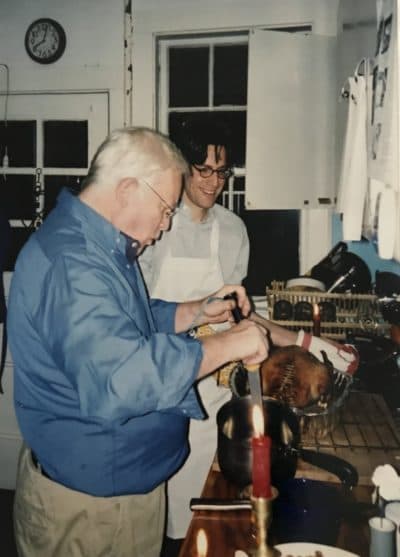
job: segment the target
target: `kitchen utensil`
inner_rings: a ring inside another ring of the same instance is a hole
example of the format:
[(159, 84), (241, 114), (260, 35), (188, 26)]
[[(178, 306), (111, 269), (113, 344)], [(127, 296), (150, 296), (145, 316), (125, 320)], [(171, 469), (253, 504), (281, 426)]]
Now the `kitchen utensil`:
[(342, 281), (335, 286), (335, 293), (343, 293), (347, 292), (360, 293), (368, 293), (371, 289), (371, 274), (368, 266), (360, 257), (353, 253), (347, 251), (347, 245), (343, 242), (339, 242), (328, 254), (328, 255), (312, 268), (310, 272), (312, 278), (322, 281), (326, 286), (329, 291), (338, 279), (349, 272), (352, 267), (354, 267), (354, 271)]
[[(272, 438), (271, 459), (271, 475), (273, 486), (285, 480), (294, 476), (296, 471), (298, 458), (329, 471), (339, 477), (343, 484), (350, 487), (356, 485), (358, 478), (357, 471), (347, 462), (333, 455), (307, 450), (300, 447), (300, 428), (297, 416), (288, 406), (274, 399), (267, 397), (263, 397), (265, 431)], [(252, 418), (252, 402), (249, 396), (233, 398), (222, 406), (217, 414), (218, 439), (217, 454), (219, 465), (222, 472), (230, 481), (242, 489), (251, 484), (252, 478), (252, 457), (251, 440), (254, 434), (254, 428)]]
[(369, 520), (370, 532), (370, 557), (395, 557), (395, 525), (390, 519), (379, 517), (374, 517)]
[(353, 382), (353, 377), (349, 374), (343, 373), (333, 370), (332, 374), (333, 380), (329, 400), (324, 404), (317, 403), (313, 405), (302, 408), (293, 408), (293, 410), (298, 417), (300, 422), (301, 432), (310, 434), (316, 438), (323, 438), (336, 427), (339, 417), (339, 410), (342, 406), (350, 391), (350, 388)]
[(325, 286), (323, 282), (317, 280), (310, 277), (296, 277), (298, 278), (289, 279), (286, 283), (286, 289), (291, 290), (309, 291), (313, 291), (317, 290), (322, 292), (325, 291)]
[[(261, 380), (260, 373), (260, 365), (253, 365), (245, 367), (247, 371), (250, 392), (252, 399), (254, 405), (258, 405), (261, 410), (263, 409), (262, 394)], [(236, 292), (232, 292), (232, 293), (225, 296), (224, 299), (231, 299), (235, 301), (236, 305), (232, 311), (232, 314), (236, 323), (239, 323), (243, 317), (239, 307), (238, 308), (237, 301), (238, 301)]]
[(273, 319), (278, 320), (290, 320), (292, 317), (293, 313), (293, 309), (292, 305), (289, 301), (285, 300), (279, 300), (274, 304), (273, 313)]
[(228, 499), (206, 498), (192, 498), (190, 501), (190, 508), (192, 511), (201, 510), (216, 510), (220, 511), (243, 510), (252, 510), (252, 504), (251, 500), (247, 498), (239, 499)]
[(385, 516), (395, 524), (396, 528), (395, 542), (396, 546), (396, 557), (400, 557), (400, 502), (391, 502), (386, 504), (385, 509)]
[(297, 321), (310, 321), (312, 320), (313, 312), (313, 308), (311, 303), (306, 301), (300, 301), (295, 304), (294, 309), (294, 319)]
[(386, 272), (376, 271), (375, 276), (375, 292), (378, 297), (392, 297), (397, 294), (400, 294), (400, 275), (392, 272)]

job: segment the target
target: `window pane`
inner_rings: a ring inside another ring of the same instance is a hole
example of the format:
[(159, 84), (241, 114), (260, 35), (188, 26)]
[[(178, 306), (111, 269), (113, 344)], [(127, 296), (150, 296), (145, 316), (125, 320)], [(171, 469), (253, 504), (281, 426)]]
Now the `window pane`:
[(248, 49), (248, 45), (231, 45), (229, 46), (216, 46), (214, 52), (214, 106), (227, 105), (247, 105), (247, 77)]
[(246, 121), (246, 111), (241, 111), (195, 112), (197, 113), (185, 112), (177, 113), (171, 112), (169, 115), (169, 135), (173, 141), (178, 135), (183, 122), (188, 118), (202, 118), (206, 115), (223, 121), (229, 129), (233, 137), (232, 144), (232, 154), (231, 161), (234, 166), (244, 166), (245, 160)]
[(13, 271), (14, 269), (16, 259), (21, 249), (35, 229), (32, 227), (11, 227), (11, 245), (9, 251), (8, 249), (7, 258), (5, 262), (5, 271)]
[(35, 217), (35, 208), (34, 193), (35, 175), (6, 175), (6, 181), (1, 176), (1, 203), (5, 210), (6, 215), (8, 219), (20, 219), (33, 220)]
[(2, 164), (2, 160), (5, 153), (4, 148), (6, 145), (9, 159), (9, 167), (36, 167), (36, 121), (8, 121), (6, 126), (4, 122), (0, 122), (0, 167)]
[(87, 168), (88, 164), (88, 125), (87, 121), (64, 121), (52, 120), (44, 122), (44, 166), (48, 167), (83, 168)]
[(169, 107), (198, 106), (208, 106), (208, 87), (209, 47), (197, 47), (187, 48), (169, 48)]
[(52, 175), (50, 176), (45, 176), (44, 180), (45, 198), (44, 210), (44, 214), (46, 217), (50, 210), (55, 206), (58, 195), (62, 188), (66, 188), (73, 193), (76, 194), (80, 191), (80, 183), (83, 178), (82, 176), (58, 176)]
[(271, 284), (272, 279), (285, 281), (290, 278), (299, 276), (299, 210), (282, 210), (258, 211), (243, 211), (241, 216), (245, 223), (248, 232), (250, 244), (250, 256), (247, 276), (244, 283), (250, 295), (265, 295), (266, 286)]

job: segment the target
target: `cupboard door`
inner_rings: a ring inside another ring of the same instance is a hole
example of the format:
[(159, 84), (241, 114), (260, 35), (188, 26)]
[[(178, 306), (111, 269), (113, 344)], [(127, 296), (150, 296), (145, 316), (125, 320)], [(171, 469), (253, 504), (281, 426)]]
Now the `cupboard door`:
[(249, 43), (248, 107), (247, 125), (246, 180), (246, 206), (248, 210), (317, 208), (334, 204), (336, 169), (335, 142), (335, 127), (337, 98), (336, 57), (336, 38), (330, 37), (259, 30), (250, 32)]

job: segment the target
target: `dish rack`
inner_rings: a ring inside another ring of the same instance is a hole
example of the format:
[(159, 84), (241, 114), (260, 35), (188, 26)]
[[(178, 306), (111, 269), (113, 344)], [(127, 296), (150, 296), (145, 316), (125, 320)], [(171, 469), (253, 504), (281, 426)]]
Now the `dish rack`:
[(345, 294), (329, 293), (317, 291), (287, 290), (284, 282), (273, 281), (270, 288), (266, 287), (267, 309), (267, 318), (275, 323), (294, 331), (302, 329), (307, 332), (312, 332), (313, 326), (312, 321), (286, 320), (274, 319), (274, 307), (277, 302), (283, 300), (288, 302), (294, 307), (299, 302), (308, 302), (312, 304), (318, 304), (324, 302), (330, 302), (334, 306), (336, 315), (334, 321), (321, 321), (321, 335), (338, 340), (345, 340), (348, 334), (371, 333), (382, 335), (389, 331), (390, 325), (384, 321), (377, 304), (377, 296), (373, 294)]

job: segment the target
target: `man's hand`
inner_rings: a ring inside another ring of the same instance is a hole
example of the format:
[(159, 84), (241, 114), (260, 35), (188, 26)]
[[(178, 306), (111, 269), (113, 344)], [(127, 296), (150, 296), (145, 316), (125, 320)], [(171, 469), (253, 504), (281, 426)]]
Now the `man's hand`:
[(265, 329), (248, 319), (245, 319), (238, 324), (232, 326), (229, 330), (209, 336), (199, 338), (203, 345), (203, 360), (200, 367), (199, 378), (214, 370), (229, 361), (237, 361), (242, 360), (245, 365), (259, 364), (265, 360), (268, 356), (268, 349), (269, 347)]
[(244, 287), (236, 285), (226, 285), (219, 290), (214, 294), (203, 300), (201, 308), (202, 312), (198, 319), (201, 324), (206, 323), (219, 323), (227, 321), (234, 322), (232, 311), (236, 306), (236, 301), (231, 299), (224, 300), (225, 296), (234, 292), (237, 294), (237, 304), (243, 316), (247, 317), (251, 309), (251, 304)]

